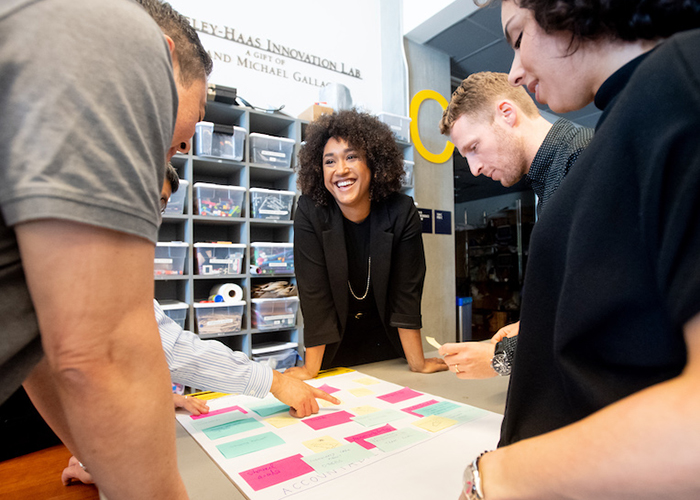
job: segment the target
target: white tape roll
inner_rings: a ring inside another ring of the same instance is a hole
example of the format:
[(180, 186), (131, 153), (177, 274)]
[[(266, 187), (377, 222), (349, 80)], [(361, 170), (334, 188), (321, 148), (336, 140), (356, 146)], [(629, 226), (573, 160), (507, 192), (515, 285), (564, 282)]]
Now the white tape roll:
[(227, 283), (219, 285), (213, 287), (210, 292), (210, 298), (214, 296), (219, 295), (223, 297), (223, 302), (228, 303), (236, 302), (244, 300), (243, 291), (241, 287), (236, 284), (232, 283)]

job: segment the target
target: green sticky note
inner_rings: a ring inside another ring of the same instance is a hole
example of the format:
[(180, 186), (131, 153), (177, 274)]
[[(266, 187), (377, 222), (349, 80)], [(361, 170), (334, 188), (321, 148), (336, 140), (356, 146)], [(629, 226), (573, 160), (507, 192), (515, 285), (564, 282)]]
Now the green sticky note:
[(282, 412), (289, 411), (290, 407), (276, 400), (273, 402), (269, 402), (248, 407), (255, 412), (260, 416), (265, 417), (278, 413)]
[(409, 415), (404, 412), (402, 412), (395, 410), (387, 409), (363, 415), (354, 417), (351, 419), (365, 427), (373, 427), (379, 425), (383, 425), (393, 421), (405, 418)]
[(247, 417), (244, 413), (237, 411), (233, 411), (192, 421), (192, 426), (199, 431), (210, 428), (229, 423), (238, 420), (244, 419)]
[(350, 444), (301, 458), (318, 473), (322, 473), (331, 472), (353, 463), (372, 457), (373, 453), (356, 443), (350, 443)]
[(460, 405), (449, 401), (444, 401), (431, 405), (413, 410), (412, 411), (423, 416), (440, 415), (447, 412), (455, 409), (460, 408)]
[(390, 452), (410, 445), (420, 441), (428, 437), (425, 433), (413, 428), (405, 428), (403, 429), (372, 437), (365, 440), (373, 444), (379, 449), (384, 452)]
[(267, 432), (246, 438), (216, 446), (225, 458), (229, 459), (248, 454), (280, 445), (285, 444), (285, 441), (277, 435), (271, 432)]
[(255, 429), (263, 426), (262, 423), (252, 418), (242, 418), (244, 419), (239, 419), (217, 426), (204, 429), (204, 433), (209, 439), (214, 440)]
[(480, 409), (470, 406), (460, 406), (457, 408), (443, 413), (439, 416), (452, 419), (457, 421), (461, 423), (468, 422), (476, 419), (488, 413), (484, 410)]

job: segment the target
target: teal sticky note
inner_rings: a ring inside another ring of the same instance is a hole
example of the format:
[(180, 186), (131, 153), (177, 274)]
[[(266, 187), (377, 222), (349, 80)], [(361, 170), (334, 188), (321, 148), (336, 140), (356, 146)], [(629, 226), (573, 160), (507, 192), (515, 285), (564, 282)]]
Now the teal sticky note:
[(459, 404), (448, 401), (442, 401), (442, 402), (416, 409), (412, 411), (425, 417), (432, 415), (440, 415), (447, 412), (461, 407)]
[(372, 427), (386, 424), (390, 422), (404, 418), (405, 418), (409, 415), (404, 412), (390, 409), (387, 409), (359, 416), (353, 417), (352, 420), (366, 427)]
[(382, 451), (387, 453), (410, 445), (425, 439), (429, 436), (417, 429), (411, 428), (410, 427), (365, 439), (369, 442), (373, 444)]
[(285, 441), (277, 435), (271, 432), (260, 434), (228, 443), (217, 445), (217, 449), (221, 452), (224, 457), (228, 459), (248, 454), (280, 445), (285, 444)]
[(214, 416), (192, 421), (192, 426), (199, 431), (225, 424), (238, 420), (245, 419), (247, 414), (237, 411), (233, 411)]
[(301, 458), (318, 473), (322, 473), (331, 472), (347, 465), (372, 457), (373, 453), (356, 443), (350, 443), (350, 444)]
[(451, 410), (441, 414), (440, 416), (451, 419), (456, 420), (461, 423), (468, 422), (476, 419), (488, 413), (484, 410), (480, 409), (470, 406), (459, 406), (458, 408)]
[(203, 432), (209, 439), (214, 440), (255, 429), (263, 426), (262, 423), (252, 418), (244, 418), (242, 419), (234, 420), (228, 423), (204, 429)]
[(265, 417), (278, 413), (283, 412), (289, 411), (290, 407), (276, 400), (272, 402), (268, 402), (260, 404), (254, 405), (250, 405), (249, 408), (260, 416)]

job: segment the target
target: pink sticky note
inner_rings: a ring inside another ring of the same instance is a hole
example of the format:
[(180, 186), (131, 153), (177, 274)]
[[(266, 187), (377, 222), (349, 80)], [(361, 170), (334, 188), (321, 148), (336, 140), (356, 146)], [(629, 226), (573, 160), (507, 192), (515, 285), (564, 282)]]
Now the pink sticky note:
[(329, 427), (345, 423), (350, 422), (353, 415), (346, 411), (338, 411), (310, 418), (304, 419), (301, 421), (315, 430), (320, 430)]
[(335, 392), (337, 392), (341, 389), (334, 388), (325, 384), (317, 388), (329, 394), (331, 394)]
[(438, 403), (439, 402), (435, 400), (431, 400), (426, 402), (402, 409), (405, 412), (423, 419), (424, 415), (418, 414), (419, 413), (414, 413), (414, 409), (415, 410)]
[(401, 390), (386, 394), (377, 398), (393, 404), (400, 402), (416, 397), (420, 396), (423, 394), (406, 387)]
[(225, 408), (217, 410), (211, 411), (209, 413), (198, 415), (190, 415), (191, 419), (195, 420), (199, 419), (213, 416), (233, 411), (239, 411), (243, 413), (248, 413), (244, 409), (239, 406), (233, 406), (231, 407)]
[(371, 449), (376, 447), (375, 445), (369, 442), (365, 441), (365, 439), (372, 437), (390, 432), (397, 430), (389, 424), (385, 424), (387, 425), (366, 432), (345, 438), (345, 440), (350, 442), (354, 442), (358, 444), (366, 449)]
[(239, 473), (240, 476), (256, 491), (269, 487), (314, 471), (314, 469), (302, 460), (302, 455), (298, 454), (293, 456), (277, 461), (262, 465)]

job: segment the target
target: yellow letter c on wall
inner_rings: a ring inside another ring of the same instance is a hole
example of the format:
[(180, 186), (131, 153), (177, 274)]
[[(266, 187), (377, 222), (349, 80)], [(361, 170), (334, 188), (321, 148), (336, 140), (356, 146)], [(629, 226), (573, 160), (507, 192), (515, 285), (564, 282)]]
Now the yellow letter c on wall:
[(439, 103), (444, 111), (448, 105), (448, 101), (440, 94), (436, 91), (427, 89), (420, 91), (414, 95), (410, 105), (410, 116), (411, 120), (410, 127), (411, 137), (415, 147), (419, 154), (427, 160), (434, 163), (443, 163), (450, 159), (452, 155), (454, 147), (453, 143), (447, 141), (445, 148), (440, 154), (434, 154), (427, 150), (422, 143), (419, 135), (418, 122), (418, 114), (420, 106), (425, 100), (433, 99)]

